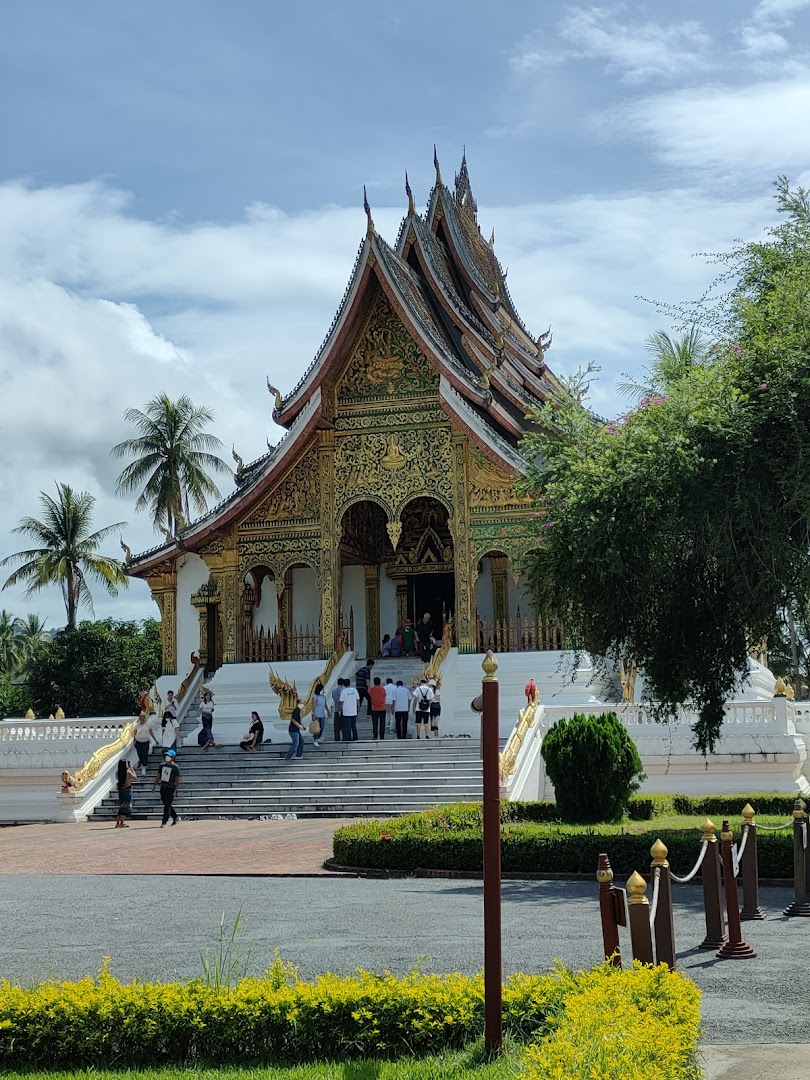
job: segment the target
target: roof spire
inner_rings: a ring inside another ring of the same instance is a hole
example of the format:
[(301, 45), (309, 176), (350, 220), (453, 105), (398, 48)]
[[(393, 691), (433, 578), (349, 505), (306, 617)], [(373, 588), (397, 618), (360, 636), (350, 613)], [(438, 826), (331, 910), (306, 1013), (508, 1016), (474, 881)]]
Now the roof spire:
[(438, 159), (437, 152), (436, 144), (434, 142), (434, 159), (433, 159), (436, 175), (436, 185), (440, 187), (443, 183)]
[(408, 216), (411, 217), (416, 214), (414, 202), (413, 193), (409, 183), (408, 174), (406, 169), (405, 176), (405, 189), (408, 199)]
[(477, 213), (477, 204), (473, 196), (466, 158), (466, 147), (464, 145), (460, 169), (455, 178), (455, 195), (456, 201), (460, 208), (466, 210), (475, 222)]
[(494, 249), (495, 241), (495, 231), (493, 226), (489, 240), (489, 245), (490, 249)]
[(366, 236), (370, 239), (376, 235), (376, 230), (371, 213), (371, 208), (367, 196), (366, 186), (364, 184), (363, 189), (364, 199), (363, 204), (367, 219), (367, 231)]

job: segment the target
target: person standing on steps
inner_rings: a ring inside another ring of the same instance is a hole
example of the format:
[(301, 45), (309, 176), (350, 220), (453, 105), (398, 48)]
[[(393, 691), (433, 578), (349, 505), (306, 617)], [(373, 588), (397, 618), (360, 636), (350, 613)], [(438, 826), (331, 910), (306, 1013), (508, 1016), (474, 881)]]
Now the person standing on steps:
[(340, 703), (343, 720), (343, 741), (358, 741), (357, 726), (357, 717), (360, 699), (357, 688), (351, 686), (350, 681), (346, 678), (340, 698)]
[(424, 739), (429, 739), (430, 706), (433, 699), (433, 692), (428, 684), (427, 679), (423, 677), (414, 692), (416, 728), (417, 732), (416, 737), (419, 741), (422, 729), (424, 729)]
[(213, 724), (214, 703), (210, 691), (205, 691), (199, 708), (202, 726), (201, 730), (198, 734), (198, 744), (202, 750), (206, 751), (212, 746), (219, 748), (222, 744), (217, 744), (214, 739), (212, 730)]
[[(314, 746), (320, 746), (320, 740), (325, 739), (326, 723), (328, 708), (327, 700), (324, 691), (323, 683), (319, 683), (315, 686), (312, 704), (312, 720), (310, 726), (310, 730), (313, 735)], [(312, 727), (317, 723), (318, 731), (317, 734)]]
[(355, 675), (355, 685), (359, 696), (358, 705), (358, 713), (364, 699), (367, 703), (367, 717), (371, 712), (371, 703), (369, 693), (369, 682), (374, 662), (372, 659), (368, 659), (365, 665), (359, 668)]
[(394, 703), (395, 685), (392, 678), (387, 678), (385, 686), (385, 694), (387, 721), (388, 734), (393, 736), (396, 732), (394, 709)]
[(132, 811), (132, 782), (137, 778), (137, 774), (131, 763), (120, 759), (117, 768), (117, 786), (119, 803), (115, 826), (115, 828), (124, 828), (129, 827), (126, 820), (130, 818)]
[(164, 714), (167, 712), (171, 713), (174, 720), (177, 720), (179, 707), (173, 691), (169, 690), (167, 693), (167, 699), (163, 708)]
[(396, 722), (396, 738), (402, 740), (407, 738), (408, 719), (411, 695), (409, 689), (403, 684), (402, 680), (398, 680), (395, 687), (394, 694), (395, 724)]
[(374, 740), (385, 738), (386, 692), (379, 677), (375, 677), (372, 686), (369, 690), (372, 720), (372, 734)]
[(430, 613), (426, 612), (416, 628), (416, 632), (419, 643), (420, 656), (423, 663), (428, 663), (433, 653), (434, 645), (434, 629)]
[(160, 784), (160, 795), (163, 806), (163, 815), (161, 828), (165, 828), (171, 815), (172, 825), (176, 825), (180, 819), (173, 806), (173, 801), (180, 785), (180, 772), (175, 760), (175, 751), (170, 749), (165, 752), (164, 760), (160, 767), (153, 783), (153, 790)]
[(177, 750), (179, 734), (179, 726), (175, 716), (170, 709), (166, 709), (163, 714), (161, 722), (161, 742), (163, 750)]
[(135, 724), (133, 735), (134, 742), (139, 764), (141, 776), (146, 776), (151, 745), (155, 741), (146, 712), (141, 711)]
[(433, 694), (433, 697), (430, 703), (430, 722), (431, 738), (439, 739), (439, 722), (441, 713), (440, 691), (435, 679), (430, 679), (429, 684)]
[(411, 618), (406, 618), (404, 627), (402, 628), (403, 646), (403, 655), (407, 657), (411, 657), (415, 655), (415, 632)]
[(334, 733), (335, 742), (340, 742), (342, 734), (342, 726), (343, 720), (341, 708), (341, 696), (344, 686), (344, 680), (339, 678), (331, 693), (333, 705)]
[(304, 727), (301, 721), (301, 709), (304, 702), (299, 698), (295, 707), (292, 712), (288, 728), (291, 742), (286, 756), (286, 760), (290, 760), (294, 756), (297, 758), (301, 758), (303, 754), (304, 744), (303, 739)]

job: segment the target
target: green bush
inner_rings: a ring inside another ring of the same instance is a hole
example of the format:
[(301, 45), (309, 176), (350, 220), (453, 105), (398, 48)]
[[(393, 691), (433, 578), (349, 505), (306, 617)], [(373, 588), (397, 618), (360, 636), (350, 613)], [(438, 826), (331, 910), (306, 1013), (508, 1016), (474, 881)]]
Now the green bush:
[[(27, 990), (0, 981), (0, 1069), (23, 1070), (203, 1064), (264, 1064), (419, 1055), (463, 1047), (477, 1040), (483, 1028), (483, 982), (480, 976), (410, 974), (404, 978), (359, 972), (354, 977), (321, 976), (310, 982), (288, 977), (283, 965), (274, 967), (264, 978), (244, 979), (231, 988), (205, 986), (201, 980), (186, 984), (122, 984), (103, 970), (97, 979), (43, 983)], [(561, 967), (547, 975), (515, 975), (504, 986), (504, 1024), (507, 1035), (518, 1040), (541, 1038), (558, 1029), (568, 1001), (584, 990), (598, 1013), (602, 998), (626, 983), (638, 1009), (660, 1019), (655, 1045), (668, 1044), (674, 1032), (695, 1047), (699, 991), (689, 980), (664, 968), (637, 969), (622, 973), (604, 963), (590, 972), (573, 973)]]
[(619, 820), (625, 812), (629, 799), (638, 789), (645, 775), (635, 744), (616, 714), (611, 712), (597, 716), (576, 714), (569, 720), (562, 718), (555, 723), (543, 739), (541, 750), (547, 773), (554, 787), (557, 806), (563, 821), (587, 823)]

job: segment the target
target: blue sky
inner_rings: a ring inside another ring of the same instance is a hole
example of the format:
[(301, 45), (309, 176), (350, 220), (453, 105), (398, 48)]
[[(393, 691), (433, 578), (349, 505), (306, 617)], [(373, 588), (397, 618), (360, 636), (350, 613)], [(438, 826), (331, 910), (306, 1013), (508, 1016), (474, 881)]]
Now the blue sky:
[[(771, 219), (770, 183), (779, 172), (806, 183), (810, 176), (810, 0), (609, 4), (441, 2), (391, 5), (313, 0), (295, 6), (249, 0), (148, 0), (127, 6), (94, 0), (7, 0), (0, 8), (0, 231), (0, 374), (4, 405), (0, 433), (0, 554), (22, 545), (9, 531), (24, 513), (36, 513), (36, 493), (61, 479), (97, 495), (99, 524), (127, 518), (126, 540), (136, 551), (153, 543), (148, 522), (112, 494), (116, 470), (107, 449), (127, 434), (120, 413), (159, 392), (186, 392), (216, 409), (216, 432), (248, 461), (277, 439), (263, 385), (265, 373), (284, 390), (292, 386), (316, 350), (340, 300), (364, 226), (361, 204), (365, 182), (379, 229), (392, 239), (405, 206), (404, 170), (422, 204), (433, 181), (432, 148), (437, 143), (444, 176), (451, 180), (465, 143), (483, 230), (496, 229), (496, 247), (523, 318), (537, 333), (551, 324), (555, 336), (548, 362), (563, 372), (593, 360), (601, 369), (592, 404), (606, 416), (623, 409), (614, 384), (643, 365), (643, 338), (663, 321), (639, 295), (675, 302), (699, 294), (712, 272), (693, 254), (756, 235)], [(118, 605), (99, 599), (98, 614), (143, 615), (154, 611), (144, 586), (135, 585)], [(56, 625), (63, 620), (58, 593), (28, 603), (10, 589), (0, 602), (17, 613), (37, 608)]]

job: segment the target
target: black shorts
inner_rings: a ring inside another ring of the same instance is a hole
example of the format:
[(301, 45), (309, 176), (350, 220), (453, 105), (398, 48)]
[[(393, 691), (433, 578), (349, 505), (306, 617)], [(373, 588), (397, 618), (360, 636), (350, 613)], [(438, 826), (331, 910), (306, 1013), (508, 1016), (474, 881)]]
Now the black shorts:
[(429, 722), (430, 716), (429, 712), (417, 711), (416, 714), (416, 724), (422, 724), (427, 725)]

